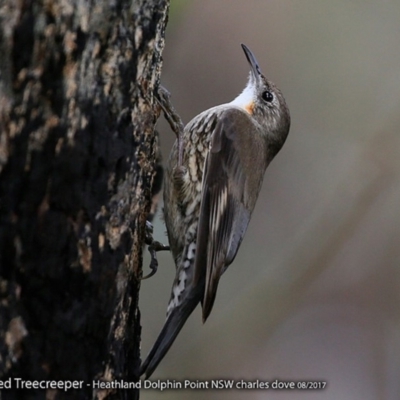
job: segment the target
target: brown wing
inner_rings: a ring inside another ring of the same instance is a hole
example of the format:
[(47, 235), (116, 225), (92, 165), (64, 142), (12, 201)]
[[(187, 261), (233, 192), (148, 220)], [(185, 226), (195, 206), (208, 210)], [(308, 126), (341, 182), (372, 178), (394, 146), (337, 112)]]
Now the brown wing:
[(210, 151), (206, 157), (202, 186), (202, 198), (196, 246), (195, 277), (195, 282), (200, 282), (205, 277), (205, 290), (202, 304), (203, 308), (203, 322), (209, 316), (214, 302), (219, 280), (224, 271), (234, 260), (248, 225), (261, 184), (265, 168), (265, 146), (264, 141), (246, 113), (236, 109), (231, 109), (224, 112), (221, 116), (213, 134)]

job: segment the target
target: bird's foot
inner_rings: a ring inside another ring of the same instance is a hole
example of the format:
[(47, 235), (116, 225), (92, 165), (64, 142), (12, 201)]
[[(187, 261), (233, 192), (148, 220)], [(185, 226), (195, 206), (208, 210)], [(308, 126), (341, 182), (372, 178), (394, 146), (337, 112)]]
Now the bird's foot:
[(149, 278), (154, 275), (157, 271), (158, 267), (157, 252), (162, 251), (170, 250), (170, 247), (159, 242), (153, 239), (153, 226), (150, 221), (146, 221), (145, 236), (145, 242), (148, 246), (148, 249), (151, 257), (150, 266), (150, 273), (143, 277), (142, 276), (142, 280)]
[(183, 154), (183, 143), (184, 125), (182, 120), (177, 112), (173, 106), (171, 100), (171, 95), (167, 89), (160, 85), (157, 94), (156, 98), (164, 113), (164, 115), (172, 130), (176, 134), (178, 146), (178, 166), (182, 166)]

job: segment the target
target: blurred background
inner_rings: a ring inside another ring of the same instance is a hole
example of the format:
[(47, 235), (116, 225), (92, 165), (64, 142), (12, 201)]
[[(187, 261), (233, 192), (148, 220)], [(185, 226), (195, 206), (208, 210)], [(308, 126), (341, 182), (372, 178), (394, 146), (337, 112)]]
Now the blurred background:
[[(250, 69), (239, 43), (245, 43), (255, 54), (265, 75), (282, 89), (291, 111), (292, 127), (286, 144), (267, 170), (262, 190), (246, 236), (235, 260), (221, 280), (214, 310), (204, 326), (201, 321), (200, 308), (194, 312), (152, 378), (176, 380), (240, 379), (327, 381), (327, 387), (321, 391), (142, 391), (141, 399), (364, 399), (400, 399), (400, 38), (400, 1), (354, 1), (286, 0), (172, 0), (164, 56), (162, 83), (172, 94), (172, 100), (185, 123), (205, 109), (232, 100), (244, 87)], [(153, 278), (143, 281), (140, 296), (143, 329), (142, 357), (146, 356), (162, 327), (175, 270), (170, 253), (159, 253), (159, 271)], [(160, 119), (159, 128), (165, 162), (175, 137), (169, 127)], [(167, 242), (164, 224), (159, 215), (155, 223), (156, 239)]]

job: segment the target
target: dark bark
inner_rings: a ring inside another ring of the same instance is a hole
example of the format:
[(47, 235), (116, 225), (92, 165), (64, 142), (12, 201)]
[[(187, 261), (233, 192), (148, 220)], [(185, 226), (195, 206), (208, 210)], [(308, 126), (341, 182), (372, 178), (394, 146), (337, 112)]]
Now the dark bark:
[(0, 353), (0, 381), (18, 377), (29, 380), (81, 380), (85, 382), (81, 390), (17, 390), (13, 380), (13, 389), (1, 391), (4, 399), (59, 399), (114, 398), (138, 398), (138, 390), (94, 390), (88, 385), (95, 379), (137, 381), (140, 359), (140, 316), (138, 305), (145, 223), (150, 208), (158, 147), (153, 128), (159, 113), (153, 91), (159, 82), (168, 0), (103, 0), (88, 2), (73, 0), (3, 0), (0, 4)]

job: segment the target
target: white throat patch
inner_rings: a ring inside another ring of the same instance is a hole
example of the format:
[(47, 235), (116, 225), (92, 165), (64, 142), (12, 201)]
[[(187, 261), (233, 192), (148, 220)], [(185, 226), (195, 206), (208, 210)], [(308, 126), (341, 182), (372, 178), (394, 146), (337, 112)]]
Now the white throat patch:
[(238, 96), (231, 102), (229, 104), (239, 107), (243, 109), (247, 112), (249, 112), (249, 106), (251, 106), (254, 102), (254, 86), (253, 86), (250, 81), (246, 86), (242, 93)]

